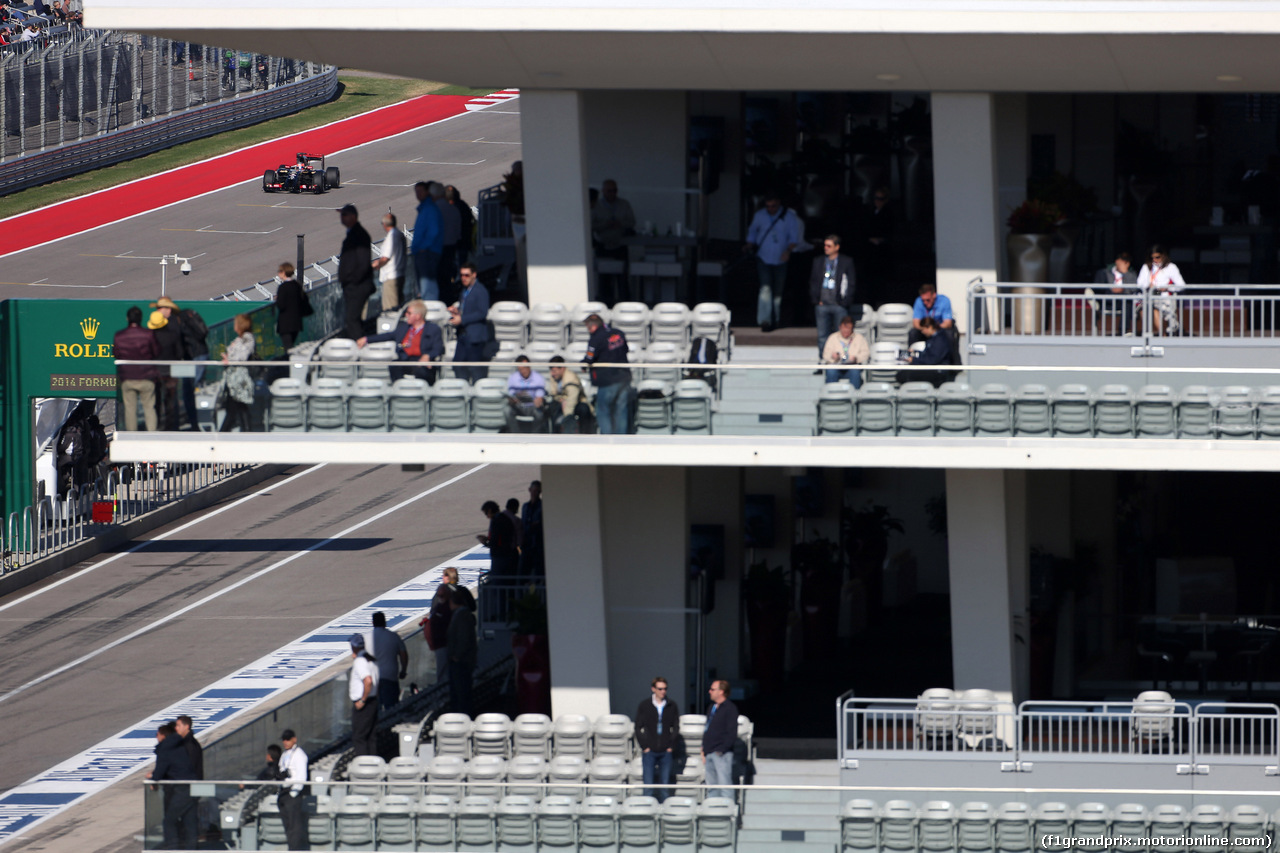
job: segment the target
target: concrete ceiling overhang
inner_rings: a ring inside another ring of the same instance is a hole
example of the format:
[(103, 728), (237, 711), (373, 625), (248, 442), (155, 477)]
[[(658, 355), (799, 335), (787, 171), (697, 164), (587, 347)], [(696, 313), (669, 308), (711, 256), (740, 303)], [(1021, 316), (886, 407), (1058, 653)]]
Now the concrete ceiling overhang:
[(665, 0), (603, 9), (594, 3), (542, 7), (513, 2), (501, 6), (454, 3), (447, 8), (396, 0), (354, 5), (315, 0), (306, 3), (235, 0), (198, 8), (188, 0), (87, 0), (86, 20), (91, 26), (151, 33), (172, 38), (472, 86), (592, 89), (1038, 91), (1109, 92), (1280, 92), (1280, 3), (1275, 0), (1177, 2), (1089, 0), (1070, 2), (953, 2), (917, 0), (882, 9), (883, 3), (834, 3), (806, 0), (780, 8), (746, 0), (719, 8), (703, 0), (696, 8)]

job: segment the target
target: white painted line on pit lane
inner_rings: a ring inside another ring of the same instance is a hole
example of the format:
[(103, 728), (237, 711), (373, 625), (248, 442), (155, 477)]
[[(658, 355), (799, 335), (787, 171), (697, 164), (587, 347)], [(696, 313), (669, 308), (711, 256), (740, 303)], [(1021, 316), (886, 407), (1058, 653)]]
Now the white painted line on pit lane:
[(269, 231), (247, 231), (215, 230), (210, 226), (206, 226), (198, 229), (180, 228), (161, 228), (160, 231), (173, 232), (183, 232), (213, 234), (244, 235), (248, 235), (263, 236), (272, 234), (282, 230), (282, 227), (278, 227)]
[(253, 493), (212, 511), (171, 530), (164, 532), (125, 551), (112, 555), (104, 560), (72, 574), (60, 580), (8, 602), (0, 605), (0, 612), (16, 606), (54, 589), (64, 584), (95, 571), (117, 560), (148, 547), (153, 543), (161, 541), (271, 491), (285, 486), (326, 466), (322, 462), (279, 482), (268, 485)]
[(0, 695), (0, 705), (24, 692), (170, 622), (268, 574), (300, 558), (365, 527), (469, 476), (487, 467), (487, 463), (482, 463), (446, 481), (407, 499), (305, 549), (299, 551), (202, 598), (98, 648), (93, 651)]
[(518, 146), (522, 144), (521, 142), (508, 142), (487, 140), (483, 138), (476, 139), (469, 140), (457, 139), (446, 139), (441, 141), (445, 142), (466, 143), (479, 143), (488, 144), (509, 145)]
[(24, 284), (25, 286), (67, 288), (107, 289), (124, 282), (123, 280), (104, 285), (89, 285), (61, 284), (47, 283), (47, 279), (40, 282), (24, 283), (7, 283), (10, 284)]
[(368, 183), (356, 180), (345, 180), (344, 185), (356, 185), (364, 187), (402, 188), (408, 188), (414, 186), (414, 184), (394, 184)]

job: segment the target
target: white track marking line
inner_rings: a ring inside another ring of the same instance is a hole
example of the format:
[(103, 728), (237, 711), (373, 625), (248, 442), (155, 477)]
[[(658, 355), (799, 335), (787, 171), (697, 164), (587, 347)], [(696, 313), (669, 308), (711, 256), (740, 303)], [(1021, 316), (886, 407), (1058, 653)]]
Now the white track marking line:
[(102, 561), (79, 571), (60, 580), (6, 603), (0, 605), (0, 612), (23, 603), (73, 580), (83, 576), (124, 557), (146, 548), (152, 544), (168, 538), (206, 520), (212, 518), (277, 488), (287, 485), (298, 479), (323, 467), (325, 463), (321, 463), (259, 490), (223, 507), (218, 508), (169, 531), (162, 533), (127, 550), (113, 555)]
[(415, 186), (412, 184), (394, 184), (368, 183), (356, 180), (349, 180), (344, 181), (344, 185), (356, 185), (364, 187), (404, 188)]
[(108, 651), (164, 625), (294, 561), (402, 509), (487, 467), (489, 463), (482, 463), (461, 474), (405, 500), (305, 549), (301, 550), (234, 583), (187, 605), (157, 620), (18, 687), (0, 696), (1, 703), (103, 654)]
[(215, 234), (239, 235), (262, 236), (269, 235), (282, 230), (282, 227), (278, 227), (269, 231), (249, 231), (215, 230), (210, 226), (206, 226), (198, 229), (182, 228), (161, 228), (160, 231), (165, 232), (181, 232)]
[(123, 282), (123, 280), (104, 285), (83, 285), (47, 283), (47, 280), (42, 282), (22, 283), (18, 283), (26, 286), (41, 287), (69, 288), (107, 289)]

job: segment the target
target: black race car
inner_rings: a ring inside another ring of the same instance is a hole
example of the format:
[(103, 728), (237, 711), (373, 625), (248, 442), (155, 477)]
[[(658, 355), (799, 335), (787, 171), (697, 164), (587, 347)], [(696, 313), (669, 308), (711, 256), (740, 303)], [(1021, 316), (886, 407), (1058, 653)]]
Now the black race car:
[(325, 167), (325, 156), (297, 153), (295, 165), (281, 164), (276, 170), (265, 170), (263, 178), (263, 191), (271, 193), (280, 191), (294, 193), (309, 192), (320, 194), (340, 186), (340, 170), (336, 167)]

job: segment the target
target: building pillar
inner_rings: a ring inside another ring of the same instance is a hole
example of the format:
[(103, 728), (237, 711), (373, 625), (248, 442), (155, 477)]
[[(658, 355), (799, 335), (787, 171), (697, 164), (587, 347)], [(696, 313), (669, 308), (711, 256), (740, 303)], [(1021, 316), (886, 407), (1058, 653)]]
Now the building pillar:
[(610, 712), (608, 638), (606, 612), (600, 469), (595, 466), (543, 466), (541, 476), (544, 494), (544, 527), (552, 706), (553, 715), (582, 714), (593, 719)]
[(1026, 475), (1024, 471), (948, 469), (946, 473), (947, 511), (954, 685), (955, 689), (986, 688), (995, 691), (1005, 701), (1018, 702), (1028, 698), (1029, 685), (1028, 564), (1029, 548), (1027, 540)]
[(967, 282), (980, 275), (985, 282), (996, 282), (1000, 265), (1000, 218), (997, 200), (995, 102), (992, 93), (933, 93), (931, 97), (932, 130), (934, 145), (935, 224), (938, 290), (951, 300), (958, 328), (964, 333), (968, 330)]
[(575, 90), (521, 90), (521, 132), (527, 236), (528, 302), (557, 302), (571, 307), (590, 298), (592, 265), (582, 94)]

